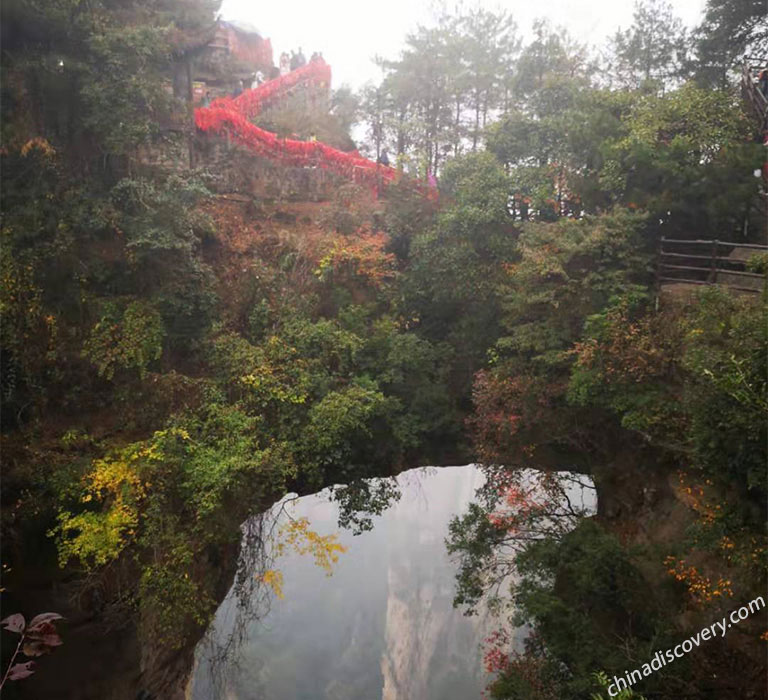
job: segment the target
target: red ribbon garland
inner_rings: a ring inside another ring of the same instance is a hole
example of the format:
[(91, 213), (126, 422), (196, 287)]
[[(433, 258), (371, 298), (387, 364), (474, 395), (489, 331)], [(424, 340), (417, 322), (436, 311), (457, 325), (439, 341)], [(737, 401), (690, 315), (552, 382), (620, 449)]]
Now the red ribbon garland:
[[(380, 184), (394, 182), (399, 172), (391, 167), (382, 165), (362, 157), (355, 151), (351, 153), (341, 151), (319, 141), (303, 141), (280, 138), (275, 134), (255, 126), (249, 120), (257, 115), (265, 105), (301, 83), (330, 86), (331, 73), (330, 66), (321, 60), (315, 60), (288, 74), (267, 82), (257, 88), (247, 90), (235, 98), (216, 98), (209, 107), (195, 108), (194, 116), (196, 125), (201, 131), (226, 135), (256, 154), (291, 166), (302, 167), (312, 166), (326, 169), (377, 190)], [(433, 196), (436, 192), (430, 187), (426, 192), (427, 196)]]
[(323, 61), (317, 59), (287, 74), (265, 83), (255, 89), (244, 91), (241, 95), (229, 101), (235, 110), (247, 117), (252, 118), (258, 115), (263, 107), (280, 95), (301, 83), (330, 86), (331, 78), (331, 70), (329, 65)]

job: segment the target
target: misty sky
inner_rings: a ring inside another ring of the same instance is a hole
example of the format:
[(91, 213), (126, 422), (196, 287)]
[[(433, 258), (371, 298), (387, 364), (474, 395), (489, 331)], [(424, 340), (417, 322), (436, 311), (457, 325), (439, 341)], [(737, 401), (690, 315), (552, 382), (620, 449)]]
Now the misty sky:
[[(377, 81), (381, 73), (370, 60), (375, 54), (394, 59), (401, 48), (404, 36), (418, 24), (429, 22), (431, 0), (386, 0), (382, 2), (367, 0), (285, 0), (269, 3), (252, 0), (223, 0), (222, 14), (225, 19), (245, 21), (257, 27), (262, 34), (271, 39), (276, 63), (281, 51), (301, 47), (308, 58), (313, 51), (321, 51), (332, 67), (334, 89), (346, 82), (357, 89), (368, 80)], [(534, 18), (546, 17), (556, 24), (564, 26), (580, 41), (597, 46), (618, 28), (627, 28), (632, 22), (633, 0), (508, 0), (504, 2), (480, 0), (476, 4), (492, 9), (505, 8), (513, 14), (523, 35), (528, 34)], [(671, 0), (677, 14), (689, 27), (698, 24), (706, 0)]]

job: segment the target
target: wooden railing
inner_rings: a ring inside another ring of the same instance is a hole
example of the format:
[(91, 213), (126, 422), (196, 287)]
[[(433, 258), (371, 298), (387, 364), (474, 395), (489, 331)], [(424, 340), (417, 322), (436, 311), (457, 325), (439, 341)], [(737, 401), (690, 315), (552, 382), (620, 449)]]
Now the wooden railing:
[(748, 258), (761, 252), (768, 253), (768, 245), (746, 244), (713, 240), (696, 240), (670, 239), (662, 237), (658, 258), (657, 281), (660, 288), (666, 285), (676, 284), (689, 285), (719, 285), (744, 292), (761, 293), (766, 287), (766, 274), (748, 271), (746, 267)]
[(765, 58), (751, 57), (746, 57), (742, 66), (742, 94), (744, 98), (750, 105), (756, 116), (759, 120), (761, 129), (768, 127), (768, 98), (760, 90), (758, 86), (758, 76), (761, 70), (768, 68), (768, 60)]

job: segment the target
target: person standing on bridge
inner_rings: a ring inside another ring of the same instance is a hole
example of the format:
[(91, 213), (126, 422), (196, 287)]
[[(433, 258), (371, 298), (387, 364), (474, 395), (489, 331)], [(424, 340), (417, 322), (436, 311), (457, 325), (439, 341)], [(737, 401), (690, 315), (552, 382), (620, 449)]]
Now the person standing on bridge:
[(390, 162), (388, 155), (387, 149), (383, 149), (378, 159), (378, 163), (383, 165), (389, 168)]
[(280, 75), (283, 76), (288, 74), (291, 70), (290, 65), (290, 59), (287, 52), (283, 52), (280, 57)]

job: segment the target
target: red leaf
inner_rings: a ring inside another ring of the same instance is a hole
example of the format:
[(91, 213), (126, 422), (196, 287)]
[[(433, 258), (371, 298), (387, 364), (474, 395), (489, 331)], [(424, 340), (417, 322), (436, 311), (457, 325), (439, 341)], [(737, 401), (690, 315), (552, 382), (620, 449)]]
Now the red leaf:
[(43, 623), (49, 623), (56, 620), (65, 619), (59, 614), (50, 612), (37, 615), (30, 621), (29, 626), (30, 631), (35, 629), (39, 625)]
[(1, 626), (10, 631), (18, 634), (22, 634), (25, 628), (25, 619), (23, 615), (17, 613), (6, 618), (0, 622), (0, 626)]
[(53, 624), (49, 622), (43, 622), (38, 624), (33, 628), (30, 627), (27, 631), (28, 637), (35, 639), (41, 639), (47, 635), (53, 635), (57, 634), (57, 630)]
[(28, 660), (28, 662), (17, 664), (12, 667), (11, 668), (8, 673), (8, 680), (17, 680), (25, 678), (33, 674), (33, 670), (34, 662)]
[(42, 644), (49, 647), (53, 647), (58, 646), (64, 644), (59, 636), (60, 635), (53, 633), (55, 634), (47, 634), (38, 640), (42, 643)]

